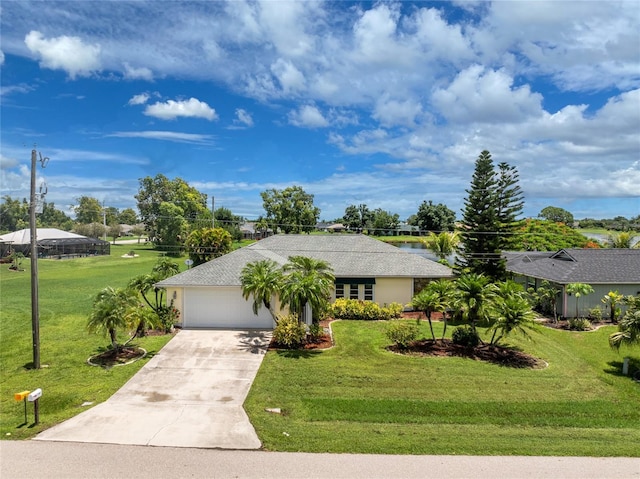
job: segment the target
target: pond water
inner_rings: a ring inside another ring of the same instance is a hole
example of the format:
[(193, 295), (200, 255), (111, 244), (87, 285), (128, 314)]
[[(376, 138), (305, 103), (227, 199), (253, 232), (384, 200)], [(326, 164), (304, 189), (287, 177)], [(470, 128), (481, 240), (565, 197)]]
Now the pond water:
[[(434, 261), (438, 261), (438, 257), (430, 251), (420, 242), (410, 242), (406, 243), (398, 242), (392, 242), (388, 243), (398, 248), (411, 253), (417, 254), (426, 258)], [(447, 258), (450, 264), (453, 264), (455, 260), (455, 254), (451, 255)]]

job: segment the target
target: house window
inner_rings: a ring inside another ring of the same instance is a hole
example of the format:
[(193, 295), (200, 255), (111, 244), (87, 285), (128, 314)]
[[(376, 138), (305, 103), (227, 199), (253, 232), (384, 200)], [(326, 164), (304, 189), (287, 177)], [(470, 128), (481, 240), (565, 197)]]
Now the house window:
[(335, 295), (336, 299), (340, 298), (344, 298), (344, 284), (336, 284), (335, 287)]
[(373, 284), (365, 284), (364, 287), (364, 300), (367, 301), (373, 301)]
[(358, 299), (359, 297), (359, 289), (358, 284), (350, 284), (350, 299)]

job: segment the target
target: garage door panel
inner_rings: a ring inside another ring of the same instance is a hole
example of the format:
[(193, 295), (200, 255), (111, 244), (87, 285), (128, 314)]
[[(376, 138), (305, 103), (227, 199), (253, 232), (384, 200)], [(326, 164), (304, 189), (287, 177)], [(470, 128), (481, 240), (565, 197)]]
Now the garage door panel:
[(271, 315), (267, 309), (261, 308), (258, 315), (254, 315), (252, 309), (252, 301), (248, 301), (243, 298), (239, 287), (211, 287), (207, 288), (189, 288), (185, 290), (183, 328), (207, 328), (238, 329), (246, 328), (267, 329), (273, 329), (273, 321)]

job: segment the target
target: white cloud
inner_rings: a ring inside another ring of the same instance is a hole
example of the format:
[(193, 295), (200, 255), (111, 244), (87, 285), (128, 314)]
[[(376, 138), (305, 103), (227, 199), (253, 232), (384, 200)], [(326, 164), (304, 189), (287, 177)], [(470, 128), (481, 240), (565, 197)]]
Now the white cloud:
[(135, 95), (128, 101), (128, 105), (139, 105), (146, 104), (150, 97), (151, 96), (147, 93), (142, 93), (140, 94)]
[(124, 78), (131, 80), (142, 80), (153, 81), (153, 73), (150, 68), (142, 67), (136, 68), (131, 66), (128, 62), (124, 62)]
[(252, 127), (254, 124), (253, 119), (250, 113), (243, 109), (240, 108), (235, 110), (236, 117), (233, 122), (236, 127)]
[(466, 123), (480, 122), (487, 123), (521, 122), (532, 116), (540, 115), (542, 96), (536, 93), (532, 93), (528, 85), (514, 87), (512, 78), (503, 71), (485, 70), (484, 66), (474, 65), (459, 73), (446, 89), (439, 89), (434, 92), (432, 98), (433, 103), (444, 117), (450, 121)]
[(211, 121), (218, 118), (215, 110), (206, 103), (192, 97), (188, 100), (178, 100), (180, 101), (169, 100), (166, 102), (157, 102), (152, 105), (148, 105), (144, 111), (145, 115), (165, 120), (172, 120), (179, 117), (198, 118), (202, 118)]
[(378, 101), (374, 109), (372, 117), (381, 123), (381, 125), (386, 127), (399, 125), (406, 126), (410, 126), (414, 125), (416, 117), (420, 115), (422, 111), (422, 106), (419, 102), (409, 99), (403, 101), (390, 98), (390, 95), (383, 95)]
[(5, 56), (2, 50), (0, 50), (0, 66), (4, 64), (5, 58)]
[(271, 71), (278, 80), (284, 93), (289, 93), (302, 90), (305, 86), (305, 79), (303, 74), (289, 61), (279, 58), (271, 67)]
[(15, 168), (19, 163), (15, 158), (9, 157), (6, 156), (0, 153), (0, 169), (8, 169)]
[(34, 90), (34, 87), (23, 83), (18, 85), (4, 86), (0, 87), (0, 96), (3, 96), (15, 93), (27, 93)]
[(70, 78), (74, 79), (78, 76), (87, 76), (101, 69), (100, 56), (101, 49), (100, 45), (86, 45), (79, 37), (71, 36), (62, 36), (49, 39), (44, 38), (43, 34), (38, 31), (31, 31), (25, 37), (25, 43), (31, 52), (40, 56), (40, 67), (56, 70), (59, 69), (66, 71)]
[(323, 128), (329, 126), (329, 123), (320, 110), (315, 105), (303, 105), (297, 110), (289, 112), (289, 123), (295, 126), (314, 129), (317, 128)]
[(148, 131), (133, 131), (125, 132), (121, 131), (112, 133), (104, 136), (111, 137), (136, 138), (153, 139), (183, 143), (204, 144), (212, 144), (214, 138), (212, 135), (202, 134), (197, 134), (166, 131), (159, 131), (152, 130)]

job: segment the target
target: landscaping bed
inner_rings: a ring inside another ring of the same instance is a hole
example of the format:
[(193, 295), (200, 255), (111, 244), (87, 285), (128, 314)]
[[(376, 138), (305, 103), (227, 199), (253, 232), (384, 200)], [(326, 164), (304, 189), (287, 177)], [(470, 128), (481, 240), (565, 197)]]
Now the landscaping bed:
[(485, 361), (504, 366), (518, 368), (527, 368), (540, 369), (546, 367), (546, 362), (516, 349), (503, 347), (495, 345), (483, 344), (472, 348), (456, 344), (449, 339), (435, 340), (424, 339), (411, 342), (407, 348), (401, 348), (397, 346), (389, 346), (387, 349), (396, 353), (401, 354), (424, 356), (459, 357), (463, 357), (475, 360)]

